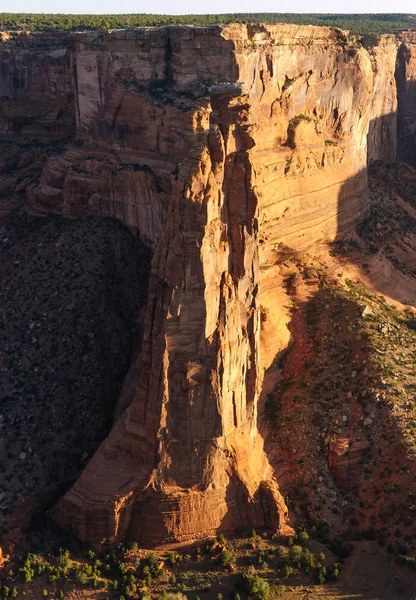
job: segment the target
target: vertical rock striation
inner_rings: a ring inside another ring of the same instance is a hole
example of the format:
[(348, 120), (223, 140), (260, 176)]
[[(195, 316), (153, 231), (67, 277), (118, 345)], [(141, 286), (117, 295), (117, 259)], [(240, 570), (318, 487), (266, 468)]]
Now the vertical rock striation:
[(365, 44), (371, 60), (373, 73), (373, 83), (371, 99), (371, 116), (367, 138), (368, 146), (368, 165), (379, 160), (391, 163), (395, 162), (397, 154), (397, 91), (395, 75), (398, 46), (398, 41), (394, 35), (386, 35), (376, 39), (365, 40)]
[[(277, 262), (287, 253), (301, 252), (314, 244), (348, 236), (368, 212), (366, 160), (395, 160), (395, 64), (398, 42), (387, 36), (367, 49), (338, 29), (283, 25), (232, 25), (225, 27), (178, 27), (56, 36), (60, 54), (44, 63), (49, 82), (62, 78), (60, 102), (64, 131), (70, 140), (59, 151), (46, 153), (41, 175), (24, 188), (27, 210), (42, 214), (52, 212), (70, 217), (94, 214), (116, 216), (137, 232), (154, 250), (140, 368), (133, 400), (73, 487), (56, 506), (55, 520), (89, 542), (114, 542), (126, 536), (154, 544), (186, 541), (241, 527), (284, 528), (287, 512), (257, 429), (257, 403), (262, 391), (264, 371), (287, 341), (273, 303)], [(19, 143), (19, 133), (12, 124), (39, 88), (30, 61), (22, 85), (11, 75), (29, 54), (55, 56), (50, 36), (13, 36), (0, 47), (2, 81), (14, 82), (7, 98), (20, 98), (11, 115), (7, 99), (0, 104), (0, 130), (3, 138)], [(41, 138), (49, 145), (57, 132), (45, 117), (26, 124), (21, 135)]]
[(416, 32), (401, 34), (400, 39), (401, 43), (398, 54), (397, 61), (396, 79), (398, 86), (398, 128), (399, 150), (399, 157), (413, 166), (416, 166)]

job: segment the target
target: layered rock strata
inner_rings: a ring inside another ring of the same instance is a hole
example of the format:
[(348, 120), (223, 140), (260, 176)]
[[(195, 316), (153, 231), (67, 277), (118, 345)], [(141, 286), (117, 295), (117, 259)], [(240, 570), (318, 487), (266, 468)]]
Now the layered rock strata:
[[(0, 110), (0, 132), (16, 144), (29, 137), (50, 145), (59, 131), (51, 126), (49, 103), (59, 105), (60, 119), (71, 142), (45, 158), (40, 178), (23, 186), (27, 210), (42, 214), (52, 212), (70, 217), (95, 214), (116, 216), (137, 232), (154, 250), (141, 361), (133, 399), (75, 485), (57, 505), (54, 518), (81, 538), (95, 543), (116, 541), (126, 536), (155, 544), (181, 542), (236, 528), (263, 527), (284, 529), (287, 512), (257, 429), (257, 401), (262, 392), (263, 374), (288, 340), (278, 307), (273, 306), (280, 258), (319, 243), (347, 236), (368, 213), (367, 176), (367, 138), (370, 124), (369, 160), (395, 160), (395, 148), (386, 149), (390, 135), (395, 138), (396, 98), (394, 72), (398, 41), (388, 38), (369, 50), (337, 29), (282, 25), (233, 25), (225, 27), (174, 27), (63, 36), (14, 34), (0, 46), (3, 83), (8, 95)], [(54, 90), (33, 118), (16, 127), (16, 118), (39, 89), (34, 79), (42, 64), (46, 54), (44, 79)], [(389, 92), (382, 101), (378, 91), (389, 83)]]

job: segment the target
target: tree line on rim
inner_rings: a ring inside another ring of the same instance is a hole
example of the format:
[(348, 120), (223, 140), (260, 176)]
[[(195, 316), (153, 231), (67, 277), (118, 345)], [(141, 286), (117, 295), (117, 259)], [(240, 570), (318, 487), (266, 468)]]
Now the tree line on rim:
[(280, 13), (247, 13), (192, 15), (116, 14), (91, 15), (4, 13), (0, 13), (0, 29), (31, 30), (35, 31), (52, 30), (97, 30), (118, 29), (143, 26), (183, 25), (215, 25), (235, 23), (287, 23), (303, 25), (312, 25), (336, 27), (349, 31), (355, 35), (375, 35), (385, 33), (393, 33), (400, 30), (416, 29), (416, 14), (302, 14)]

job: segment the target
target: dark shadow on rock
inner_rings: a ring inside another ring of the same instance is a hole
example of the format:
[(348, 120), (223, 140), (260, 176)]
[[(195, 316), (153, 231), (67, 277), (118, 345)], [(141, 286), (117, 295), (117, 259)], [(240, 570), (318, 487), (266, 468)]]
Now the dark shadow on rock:
[(273, 532), (277, 531), (281, 525), (279, 512), (270, 482), (265, 481), (261, 482), (253, 498), (249, 497), (247, 488), (242, 483), (237, 474), (230, 477), (225, 497), (227, 508), (227, 512), (223, 518), (217, 531), (232, 534), (237, 532), (243, 535), (249, 534), (253, 529), (258, 530), (267, 530)]
[(398, 125), (398, 158), (416, 168), (416, 80), (407, 72), (411, 67), (410, 63), (411, 59), (411, 51), (404, 42), (399, 49), (395, 74), (397, 87), (398, 101), (398, 113), (397, 117)]

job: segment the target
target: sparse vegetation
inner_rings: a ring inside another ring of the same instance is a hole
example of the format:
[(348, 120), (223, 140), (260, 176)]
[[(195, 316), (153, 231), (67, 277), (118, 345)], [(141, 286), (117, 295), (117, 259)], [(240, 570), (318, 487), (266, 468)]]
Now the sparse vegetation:
[[(20, 521), (22, 505), (30, 520), (30, 501), (37, 489), (42, 494), (53, 493), (77, 475), (108, 432), (116, 399), (129, 363), (137, 313), (146, 299), (150, 252), (116, 220), (90, 218), (72, 221), (57, 217), (35, 218), (16, 212), (3, 224), (0, 253), (2, 280), (0, 317), (2, 324), (0, 332), (1, 360), (0, 426), (7, 448), (7, 458), (0, 467), (0, 486), (4, 488), (0, 503), (0, 527), (4, 533), (13, 528), (14, 521)], [(28, 583), (33, 576), (33, 564), (24, 566), (24, 576)], [(62, 566), (67, 568), (68, 556), (61, 555)]]
[(226, 598), (241, 599), (240, 594), (253, 600), (267, 600), (273, 596), (276, 579), (282, 587), (292, 582), (292, 575), (310, 585), (320, 578), (325, 582), (330, 580), (341, 567), (339, 563), (331, 563), (324, 571), (325, 554), (318, 552), (316, 542), (311, 541), (303, 529), (294, 536), (295, 543), (290, 546), (282, 540), (277, 544), (271, 535), (263, 533), (254, 537), (237, 537), (231, 540), (212, 539), (207, 545), (209, 551), (203, 552), (204, 547), (197, 547), (191, 556), (186, 550), (179, 552), (152, 552), (141, 550), (136, 543), (104, 551), (85, 550), (79, 545), (72, 551), (60, 548), (55, 552), (29, 553), (19, 558), (15, 570), (9, 570), (3, 582), (0, 597), (21, 597), (23, 590), (31, 597), (36, 589), (42, 597), (52, 597), (65, 598), (75, 591), (94, 590), (99, 594), (103, 592), (111, 599), (134, 599), (153, 598), (163, 600), (185, 600), (189, 598), (201, 598), (209, 591), (211, 597), (220, 600)]
[[(342, 561), (349, 556), (354, 541), (365, 540), (375, 542), (396, 556), (415, 556), (413, 503), (407, 500), (415, 495), (414, 458), (416, 447), (416, 418), (414, 398), (416, 383), (415, 357), (416, 337), (412, 326), (414, 315), (411, 310), (399, 310), (359, 280), (344, 278), (341, 266), (334, 273), (324, 264), (319, 268), (306, 260), (294, 259), (286, 280), (286, 288), (296, 307), (290, 329), (296, 341), (283, 366), (283, 377), (272, 401), (267, 402), (269, 417), (274, 424), (271, 442), (278, 446), (294, 476), (287, 503), (306, 530), (289, 539), (289, 563), (282, 566), (282, 576), (290, 577), (292, 567), (314, 568), (316, 583), (339, 578), (339, 565), (329, 567), (324, 556), (314, 562), (303, 548), (308, 546), (308, 535), (326, 545)], [(394, 201), (396, 191), (383, 182), (371, 180), (372, 214), (362, 227), (360, 243), (342, 242), (333, 245), (330, 254), (346, 265), (364, 246), (369, 250), (377, 242), (376, 254), (382, 252), (390, 261), (394, 239), (402, 239), (405, 231), (411, 232), (415, 222)], [(349, 535), (339, 540), (330, 530), (349, 526)], [(307, 301), (299, 302), (298, 290), (308, 286)], [(411, 267), (400, 265), (400, 272), (412, 278)], [(382, 172), (388, 182), (393, 180), (386, 166)]]

